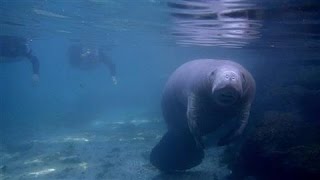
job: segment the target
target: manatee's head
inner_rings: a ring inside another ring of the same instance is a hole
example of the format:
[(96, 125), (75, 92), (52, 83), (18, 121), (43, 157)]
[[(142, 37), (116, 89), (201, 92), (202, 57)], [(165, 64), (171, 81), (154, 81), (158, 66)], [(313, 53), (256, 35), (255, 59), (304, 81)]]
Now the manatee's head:
[(237, 69), (232, 67), (223, 67), (212, 72), (210, 76), (211, 81), (212, 85), (212, 95), (213, 99), (218, 105), (225, 106), (229, 106), (235, 103), (242, 96), (243, 92), (243, 87), (244, 77), (242, 73)]

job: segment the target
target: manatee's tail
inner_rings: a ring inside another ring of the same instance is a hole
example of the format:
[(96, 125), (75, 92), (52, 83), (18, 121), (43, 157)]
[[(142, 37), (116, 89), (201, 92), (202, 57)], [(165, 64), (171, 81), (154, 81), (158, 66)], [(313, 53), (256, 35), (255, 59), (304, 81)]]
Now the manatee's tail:
[(170, 131), (165, 134), (157, 145), (153, 148), (150, 156), (150, 160), (152, 164), (160, 170), (166, 172), (171, 172), (184, 170), (189, 169), (198, 165), (201, 163), (204, 156), (204, 151), (197, 146), (192, 134), (188, 131), (179, 132), (179, 133)]

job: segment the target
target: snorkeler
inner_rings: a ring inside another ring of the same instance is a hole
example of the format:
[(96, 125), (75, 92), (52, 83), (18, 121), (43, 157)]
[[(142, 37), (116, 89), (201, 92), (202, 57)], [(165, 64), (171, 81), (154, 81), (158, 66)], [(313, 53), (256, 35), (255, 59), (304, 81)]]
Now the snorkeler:
[(36, 83), (39, 81), (39, 62), (37, 57), (32, 54), (32, 50), (28, 47), (27, 39), (21, 37), (13, 36), (0, 35), (0, 62), (2, 63), (6, 63), (20, 61), (23, 59), (16, 57), (24, 57), (28, 59), (32, 64), (33, 73), (32, 78), (33, 82)]
[(116, 71), (115, 64), (104, 54), (102, 49), (95, 48), (91, 48), (80, 45), (72, 45), (68, 50), (68, 55), (69, 63), (74, 67), (85, 70), (92, 69), (96, 67), (101, 63), (105, 64), (108, 68), (110, 72), (112, 80), (115, 85), (117, 84)]

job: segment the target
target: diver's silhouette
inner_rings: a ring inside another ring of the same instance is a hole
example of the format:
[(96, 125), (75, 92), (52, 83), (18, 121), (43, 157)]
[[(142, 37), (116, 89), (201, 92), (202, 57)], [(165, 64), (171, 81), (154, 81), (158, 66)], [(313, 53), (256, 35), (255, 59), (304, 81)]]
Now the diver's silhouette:
[(87, 69), (91, 69), (95, 67), (99, 64), (101, 63), (105, 64), (108, 68), (110, 72), (112, 78), (113, 84), (117, 84), (115, 64), (111, 61), (111, 59), (106, 56), (101, 48), (92, 48), (77, 44), (78, 45), (73, 45), (69, 47), (68, 52), (68, 59), (71, 66), (77, 68), (87, 70)]
[(24, 60), (16, 57), (24, 57), (28, 59), (32, 64), (33, 74), (32, 79), (35, 83), (39, 81), (39, 61), (37, 57), (33, 55), (32, 50), (28, 47), (27, 40), (26, 38), (15, 36), (0, 35), (0, 58), (1, 56), (0, 62), (3, 63), (14, 62)]

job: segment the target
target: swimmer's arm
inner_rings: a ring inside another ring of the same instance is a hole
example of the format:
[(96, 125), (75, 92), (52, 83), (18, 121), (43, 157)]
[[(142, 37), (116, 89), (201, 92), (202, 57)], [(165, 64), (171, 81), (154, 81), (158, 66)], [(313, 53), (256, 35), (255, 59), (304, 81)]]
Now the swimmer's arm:
[(198, 120), (199, 110), (200, 105), (199, 103), (200, 99), (196, 94), (192, 93), (191, 92), (188, 96), (187, 115), (188, 122), (188, 126), (190, 131), (194, 137), (198, 147), (203, 149), (204, 147), (202, 140), (201, 135), (199, 128), (197, 124)]
[(39, 61), (37, 57), (31, 54), (31, 50), (27, 55), (27, 57), (30, 61), (32, 63), (32, 67), (33, 71), (32, 80), (34, 84), (34, 85), (38, 84), (39, 80)]
[(239, 112), (239, 116), (237, 122), (237, 127), (232, 130), (225, 136), (219, 140), (218, 145), (221, 146), (228, 144), (236, 139), (240, 137), (244, 130), (247, 125), (248, 121), (250, 115), (251, 103), (248, 103), (243, 106), (243, 107)]
[(40, 64), (39, 66), (39, 61), (37, 57), (31, 54), (31, 52), (29, 52), (29, 55), (28, 53), (27, 57), (30, 61), (32, 64), (33, 74), (35, 75), (39, 75), (39, 68)]
[(112, 77), (112, 79), (115, 83), (116, 79), (116, 68), (114, 63), (109, 59), (108, 59), (102, 51), (100, 51), (100, 58), (101, 60), (108, 68)]

